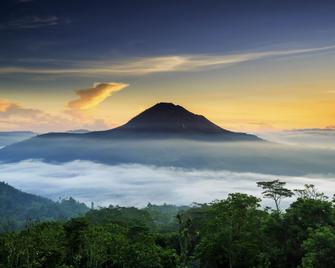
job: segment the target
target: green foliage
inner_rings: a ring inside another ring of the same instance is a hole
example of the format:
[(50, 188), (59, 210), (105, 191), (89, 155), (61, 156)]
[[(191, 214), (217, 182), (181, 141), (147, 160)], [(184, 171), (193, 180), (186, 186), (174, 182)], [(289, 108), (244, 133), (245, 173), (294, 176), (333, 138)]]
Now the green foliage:
[(257, 261), (257, 256), (262, 248), (262, 235), (259, 228), (264, 212), (259, 209), (259, 199), (255, 197), (239, 193), (235, 194), (230, 194), (226, 200), (212, 202), (208, 211), (205, 224), (199, 228), (195, 227), (198, 231), (192, 232), (200, 236), (198, 244), (195, 248), (195, 255), (199, 262), (201, 267), (234, 267), (238, 264), (242, 267), (251, 267), (255, 265)]
[(304, 189), (294, 189), (295, 194), (299, 197), (297, 198), (306, 199), (314, 199), (323, 200), (327, 200), (328, 198), (324, 193), (320, 192), (319, 193), (313, 184), (305, 184), (305, 185)]
[(16, 189), (3, 182), (0, 182), (0, 232), (10, 231), (24, 228), (25, 226), (35, 222), (54, 220), (65, 220), (86, 213), (88, 209), (86, 205), (78, 202), (71, 198), (62, 200), (58, 202), (54, 202), (49, 199), (26, 193)]
[(105, 225), (110, 223), (114, 223), (131, 227), (132, 226), (141, 226), (149, 228), (153, 228), (154, 224), (150, 213), (145, 210), (140, 210), (134, 207), (123, 207), (115, 206), (117, 207), (110, 206), (107, 208), (102, 208), (98, 210), (91, 210), (86, 214), (86, 218), (93, 224), (100, 224)]
[(305, 239), (307, 239), (308, 231), (316, 229), (321, 226), (335, 226), (334, 208), (332, 203), (324, 200), (316, 199), (305, 199), (299, 198), (296, 202), (292, 203), (285, 213), (283, 220), (283, 225), (285, 226), (287, 241), (286, 247), (287, 255), (287, 261), (292, 265), (289, 267), (296, 267), (301, 261), (303, 254), (303, 250), (302, 245)]
[(303, 248), (305, 252), (304, 256), (302, 260), (302, 267), (307, 268), (315, 268), (313, 267), (323, 268), (334, 267), (335, 261), (335, 229), (327, 226), (323, 226), (313, 230), (311, 230), (307, 239), (303, 243)]
[(1, 243), (0, 262), (3, 267), (57, 267), (61, 262), (64, 257), (65, 252), (62, 243), (64, 239), (64, 234), (62, 224), (54, 222), (52, 223), (47, 222), (31, 226), (25, 230), (24, 230), (19, 233), (11, 233), (3, 234), (1, 238)]
[[(269, 210), (260, 208), (260, 199), (253, 196), (240, 193), (229, 194), (227, 198), (207, 204), (197, 204), (190, 208), (167, 205), (158, 206), (149, 204), (146, 208), (140, 209), (132, 207), (110, 207), (87, 211), (85, 215), (65, 221), (56, 221), (30, 224), (22, 231), (0, 233), (0, 268), (20, 267), (25, 268), (45, 267), (56, 268), (172, 268), (213, 268), (230, 267), (245, 268), (249, 267), (266, 268), (289, 268), (293, 267), (314, 268), (322, 268), (335, 267), (335, 210), (333, 201), (329, 201), (312, 186), (306, 186), (286, 211)], [(66, 205), (68, 210), (75, 201), (71, 199)]]
[(153, 205), (149, 203), (145, 209), (144, 210), (148, 212), (151, 216), (155, 225), (160, 232), (165, 232), (174, 231), (178, 230), (178, 222), (176, 217), (178, 213), (188, 210), (191, 207), (185, 206), (179, 206), (164, 204), (160, 206), (158, 205)]

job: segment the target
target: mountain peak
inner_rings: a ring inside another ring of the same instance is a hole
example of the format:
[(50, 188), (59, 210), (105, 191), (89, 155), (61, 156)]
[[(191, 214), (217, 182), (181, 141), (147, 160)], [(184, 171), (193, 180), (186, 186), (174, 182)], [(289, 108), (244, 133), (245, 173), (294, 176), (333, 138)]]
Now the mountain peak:
[(144, 132), (185, 133), (195, 133), (199, 134), (204, 133), (217, 133), (228, 132), (211, 122), (203, 116), (195, 114), (187, 110), (181, 106), (170, 103), (161, 102), (147, 109), (129, 121), (128, 123), (118, 129), (126, 130), (130, 130)]
[[(202, 115), (194, 114), (183, 107), (174, 103), (160, 102), (143, 111), (125, 124), (119, 127), (113, 129), (102, 131), (96, 131), (83, 134), (82, 137), (86, 138), (93, 137), (98, 138), (135, 139), (139, 139), (143, 138), (148, 139), (177, 138), (199, 140), (228, 141), (263, 141), (256, 136), (244, 133), (234, 132), (224, 129), (215, 124)], [(64, 137), (64, 133), (57, 133), (52, 136)], [(75, 134), (65, 133), (68, 135), (77, 135)], [(51, 133), (45, 136), (50, 137)]]
[(182, 107), (180, 106), (170, 102), (160, 102), (156, 104), (149, 108), (147, 109), (154, 108), (169, 108)]
[(183, 107), (179, 105), (173, 104), (175, 103), (164, 102), (160, 102), (156, 104), (142, 112), (141, 114), (150, 112), (161, 113), (192, 113), (188, 111)]

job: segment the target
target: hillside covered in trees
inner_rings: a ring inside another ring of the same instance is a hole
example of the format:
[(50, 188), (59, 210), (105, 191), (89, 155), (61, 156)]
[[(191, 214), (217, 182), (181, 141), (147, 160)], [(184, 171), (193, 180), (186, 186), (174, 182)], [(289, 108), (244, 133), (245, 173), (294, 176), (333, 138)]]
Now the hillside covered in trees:
[[(90, 210), (83, 216), (64, 221), (49, 221), (32, 224), (22, 231), (1, 233), (0, 238), (0, 267), (111, 267), (142, 268), (202, 267), (206, 268), (233, 267), (313, 267), (324, 268), (335, 267), (335, 212), (334, 201), (317, 191), (313, 185), (306, 185), (304, 189), (291, 191), (285, 188), (285, 183), (278, 181), (257, 183), (263, 190), (264, 197), (274, 200), (276, 209), (261, 208), (259, 198), (241, 193), (232, 193), (225, 199), (206, 204), (197, 204), (191, 207), (178, 207), (170, 205), (157, 206), (149, 204), (146, 208), (140, 209), (132, 207), (110, 207)], [(296, 199), (285, 211), (280, 208), (280, 202), (283, 198), (296, 195)]]
[(79, 215), (83, 214), (88, 211), (88, 207), (84, 204), (76, 201), (72, 198), (60, 200), (59, 202), (54, 202), (49, 199), (31, 194), (23, 192), (9, 185), (4, 182), (0, 182), (0, 232), (20, 229), (31, 222), (54, 220), (66, 220)]

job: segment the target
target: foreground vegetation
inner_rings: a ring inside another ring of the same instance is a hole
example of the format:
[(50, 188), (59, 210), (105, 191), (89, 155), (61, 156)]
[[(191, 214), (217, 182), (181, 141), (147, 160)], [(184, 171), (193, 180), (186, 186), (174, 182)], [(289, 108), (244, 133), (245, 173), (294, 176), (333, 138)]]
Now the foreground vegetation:
[[(169, 205), (157, 206), (149, 204), (145, 209), (112, 207), (91, 210), (83, 216), (66, 221), (53, 221), (33, 224), (21, 231), (0, 234), (0, 267), (122, 267), (126, 268), (193, 267), (206, 267), (210, 268), (225, 267), (335, 267), (335, 212), (334, 201), (327, 198), (324, 194), (320, 193), (311, 185), (306, 185), (304, 189), (292, 191), (285, 188), (285, 184), (278, 181), (257, 183), (263, 190), (264, 197), (273, 199), (276, 210), (262, 209), (260, 205), (261, 200), (257, 197), (240, 193), (233, 193), (223, 200), (217, 200), (208, 204), (198, 204), (191, 207), (178, 207)], [(297, 198), (285, 211), (280, 210), (280, 203), (283, 198), (290, 197), (295, 194)]]

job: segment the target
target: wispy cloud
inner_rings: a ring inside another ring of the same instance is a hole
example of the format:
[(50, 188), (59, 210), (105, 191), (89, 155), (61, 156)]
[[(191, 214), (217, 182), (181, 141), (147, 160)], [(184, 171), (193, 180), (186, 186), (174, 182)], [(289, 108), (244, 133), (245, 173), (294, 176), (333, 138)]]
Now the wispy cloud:
[(33, 29), (52, 26), (58, 25), (61, 21), (60, 17), (54, 16), (42, 16), (44, 17), (36, 16), (29, 16), (31, 17), (27, 17), (16, 19), (11, 20), (6, 23), (0, 24), (0, 29)]
[(335, 45), (313, 48), (302, 49), (280, 50), (257, 52), (223, 55), (219, 54), (181, 55), (175, 55), (155, 57), (138, 58), (134, 58), (121, 61), (100, 61), (88, 62), (70, 62), (64, 61), (62, 67), (46, 67), (48, 66), (38, 67), (8, 66), (0, 67), (0, 74), (36, 74), (59, 75), (84, 75), (88, 76), (101, 75), (143, 75), (155, 73), (202, 70), (210, 68), (217, 68), (261, 59), (278, 57), (321, 52), (335, 49)]
[(76, 93), (79, 97), (80, 98), (69, 102), (67, 106), (69, 107), (67, 108), (78, 110), (76, 109), (83, 110), (93, 108), (100, 104), (114, 93), (123, 89), (128, 86), (128, 84), (120, 83), (116, 83), (111, 82), (107, 83), (95, 83), (93, 87), (91, 88), (77, 90)]

